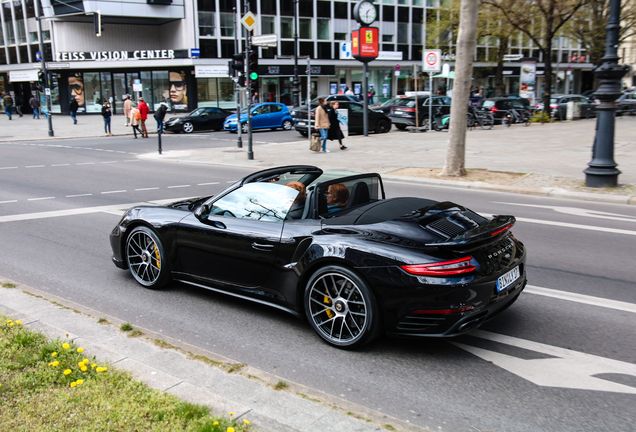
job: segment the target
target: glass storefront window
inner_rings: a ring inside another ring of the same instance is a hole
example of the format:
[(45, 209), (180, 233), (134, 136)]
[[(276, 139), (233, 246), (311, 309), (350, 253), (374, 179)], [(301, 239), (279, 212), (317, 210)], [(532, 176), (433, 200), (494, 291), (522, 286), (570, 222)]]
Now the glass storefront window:
[(74, 98), (77, 100), (79, 107), (78, 112), (83, 112), (92, 113), (101, 112), (101, 107), (103, 103), (100, 85), (99, 73), (96, 72), (92, 73), (84, 73), (82, 82), (82, 74), (80, 73), (71, 74), (68, 79), (70, 98)]
[(214, 12), (198, 11), (199, 25), (199, 36), (206, 36), (211, 37), (215, 36), (214, 27)]
[(52, 74), (51, 81), (51, 113), (61, 113), (60, 97), (59, 88), (59, 84), (58, 79), (56, 74)]
[(262, 34), (272, 34), (276, 33), (275, 26), (275, 17), (273, 16), (262, 16), (261, 19), (261, 28)]
[(162, 101), (167, 101), (171, 98), (170, 97), (169, 71), (152, 71), (153, 93), (154, 112), (158, 109)]
[(328, 19), (317, 19), (317, 38), (320, 40), (329, 40), (330, 38), (329, 24), (330, 20)]
[(111, 73), (109, 72), (103, 72), (100, 74), (101, 80), (101, 88), (103, 97), (102, 104), (106, 101), (108, 101), (110, 105), (112, 111), (113, 99), (113, 93)]
[(312, 24), (311, 19), (299, 19), (299, 37), (302, 39), (312, 39)]
[(284, 38), (292, 38), (293, 36), (293, 32), (294, 28), (293, 23), (293, 18), (281, 17), (280, 21), (281, 29), (281, 37)]
[(404, 44), (408, 43), (408, 24), (404, 23), (398, 23), (397, 36), (398, 34), (398, 41), (396, 42)]
[(220, 13), (220, 24), (221, 36), (225, 36), (232, 37), (234, 36), (234, 22), (233, 24), (234, 14), (232, 13)]
[(152, 90), (151, 71), (143, 71), (140, 73), (141, 77), (142, 90), (141, 95), (148, 106), (151, 110), (153, 107), (153, 97)]
[(229, 78), (199, 78), (197, 81), (197, 85), (198, 107), (215, 107), (227, 109), (236, 109), (237, 106), (234, 89), (234, 82)]

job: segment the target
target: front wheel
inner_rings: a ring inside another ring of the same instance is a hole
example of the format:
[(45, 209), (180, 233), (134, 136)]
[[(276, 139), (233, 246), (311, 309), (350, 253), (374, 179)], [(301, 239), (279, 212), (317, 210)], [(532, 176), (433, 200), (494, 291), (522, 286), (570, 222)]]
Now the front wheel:
[(494, 124), (494, 117), (492, 114), (488, 113), (489, 114), (484, 114), (481, 119), (481, 125), (482, 129), (484, 129), (489, 130), (493, 128)]
[(286, 131), (291, 130), (293, 126), (293, 124), (291, 120), (285, 120), (282, 125), (282, 129)]
[(170, 278), (170, 271), (165, 252), (161, 241), (155, 232), (145, 226), (140, 226), (133, 229), (128, 238), (126, 244), (126, 257), (128, 266), (132, 275), (137, 282), (145, 287), (154, 289), (159, 288), (169, 282)]
[(376, 124), (375, 132), (378, 133), (388, 133), (391, 127), (388, 121), (381, 119)]
[(192, 123), (190, 122), (185, 122), (183, 125), (183, 131), (186, 133), (191, 133), (194, 131), (194, 127)]
[(365, 282), (352, 271), (344, 267), (336, 265), (330, 265), (320, 269), (310, 278), (305, 289), (304, 304), (307, 318), (313, 328), (324, 341), (335, 347), (348, 349), (361, 346), (371, 341), (377, 336), (380, 326), (380, 319), (376, 300)]
[(530, 121), (530, 117), (527, 113), (522, 115), (522, 121), (525, 127), (529, 126), (531, 122)]

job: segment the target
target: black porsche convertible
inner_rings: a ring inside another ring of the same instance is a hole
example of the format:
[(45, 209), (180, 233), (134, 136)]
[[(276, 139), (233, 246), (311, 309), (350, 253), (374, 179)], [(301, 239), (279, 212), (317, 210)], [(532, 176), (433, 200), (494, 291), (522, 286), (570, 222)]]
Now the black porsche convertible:
[[(128, 269), (136, 281), (148, 288), (159, 288), (172, 280), (267, 304), (307, 319), (320, 337), (333, 346), (347, 348), (361, 346), (383, 333), (400, 336), (456, 336), (477, 328), (512, 304), (526, 286), (525, 247), (510, 231), (516, 219), (512, 216), (485, 217), (457, 204), (412, 197), (386, 199), (380, 174), (360, 174), (337, 177), (314, 166), (286, 166), (257, 172), (238, 181), (220, 194), (182, 201), (163, 206), (135, 206), (127, 211), (110, 235), (114, 264), (121, 269)], [(337, 206), (328, 204), (328, 197), (335, 186), (349, 197)], [(291, 180), (306, 186), (305, 201), (296, 199), (305, 192), (286, 186)]]

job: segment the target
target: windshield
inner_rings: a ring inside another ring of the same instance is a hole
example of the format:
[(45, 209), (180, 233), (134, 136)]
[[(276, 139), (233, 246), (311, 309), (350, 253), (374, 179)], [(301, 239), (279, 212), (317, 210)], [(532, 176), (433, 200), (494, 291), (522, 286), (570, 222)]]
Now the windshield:
[(202, 108), (197, 108), (188, 115), (191, 116), (200, 116), (204, 111), (204, 109)]

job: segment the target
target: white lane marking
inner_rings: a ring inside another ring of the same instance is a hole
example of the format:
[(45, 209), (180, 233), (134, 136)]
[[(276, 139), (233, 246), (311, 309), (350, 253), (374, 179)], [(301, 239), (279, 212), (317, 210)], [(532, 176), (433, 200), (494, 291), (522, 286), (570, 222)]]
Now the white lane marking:
[(202, 183), (196, 184), (199, 186), (216, 185), (220, 183), (218, 182), (210, 182), (208, 183)]
[(118, 163), (118, 161), (106, 161), (102, 162), (99, 163), (103, 164), (107, 164)]
[(88, 193), (84, 194), (68, 195), (66, 195), (67, 198), (76, 197), (92, 196), (92, 194), (91, 193)]
[(0, 201), (0, 204), (9, 203), (14, 203), (19, 201), (15, 200), (9, 200), (7, 201)]
[(613, 309), (627, 312), (636, 313), (636, 304), (613, 300), (598, 297), (545, 288), (536, 286), (528, 285), (523, 292), (526, 293), (544, 296), (574, 302), (595, 306)]
[(124, 193), (128, 191), (126, 190), (117, 190), (115, 191), (105, 191), (100, 193), (103, 194), (109, 194), (120, 193)]
[(181, 188), (190, 187), (190, 185), (175, 185), (173, 186), (167, 186), (168, 189), (177, 188)]
[(16, 169), (19, 167), (0, 167), (0, 169), (4, 170), (5, 169)]
[[(124, 160), (123, 162), (125, 163), (136, 162), (140, 162), (140, 160)], [(136, 153), (132, 153), (130, 154), (134, 154)]]
[(449, 342), (471, 353), (539, 386), (622, 393), (636, 394), (636, 388), (595, 377), (600, 374), (621, 374), (636, 377), (636, 365), (616, 360), (575, 351), (481, 330), (476, 330), (469, 335), (499, 343), (545, 354), (553, 358), (529, 359), (524, 359), (452, 341)]
[(557, 206), (537, 205), (517, 203), (495, 202), (497, 204), (529, 207), (551, 209), (556, 212), (571, 215), (618, 221), (632, 222), (636, 223), (636, 217), (631, 216), (592, 210), (582, 208)]
[(14, 215), (0, 216), (0, 223), (50, 218), (55, 217), (81, 215), (102, 212), (122, 212), (129, 208), (140, 205), (155, 205), (160, 206), (174, 202), (181, 201), (191, 198), (192, 197), (184, 197), (182, 198), (176, 198), (124, 204), (81, 208), (33, 213)]
[(27, 199), (27, 201), (31, 201), (44, 200), (55, 199), (55, 197), (41, 197), (37, 198), (31, 198)]
[(76, 165), (88, 165), (95, 164), (95, 162), (87, 162), (83, 163), (76, 163)]
[(25, 168), (36, 168), (45, 167), (45, 165), (35, 165), (31, 166), (25, 166)]
[(158, 187), (150, 187), (148, 188), (139, 188), (134, 190), (137, 191), (142, 191), (153, 190), (157, 190), (160, 188)]
[(585, 225), (575, 224), (562, 222), (539, 220), (535, 219), (523, 218), (517, 218), (517, 221), (522, 222), (532, 223), (570, 228), (610, 233), (619, 234), (629, 235), (636, 236), (636, 231), (625, 230), (619, 229), (600, 227)]
[(50, 165), (53, 167), (64, 166), (69, 166), (71, 165), (67, 163), (65, 164), (54, 164)]

